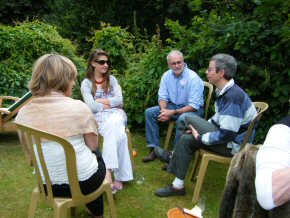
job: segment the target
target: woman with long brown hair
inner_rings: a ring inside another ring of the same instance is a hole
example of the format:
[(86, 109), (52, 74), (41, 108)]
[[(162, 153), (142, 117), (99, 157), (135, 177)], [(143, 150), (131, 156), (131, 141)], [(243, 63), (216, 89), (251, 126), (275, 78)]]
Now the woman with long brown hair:
[[(129, 152), (127, 136), (125, 132), (125, 127), (127, 120), (126, 113), (122, 110), (123, 100), (121, 88), (116, 78), (110, 74), (111, 70), (111, 62), (108, 53), (99, 49), (94, 49), (89, 58), (85, 78), (82, 83), (81, 88), (82, 95), (85, 102), (91, 109), (97, 121), (99, 133), (104, 137), (102, 155), (105, 162), (107, 171), (106, 176), (107, 180), (112, 183), (113, 192), (122, 189), (124, 181), (129, 181), (133, 179), (133, 175)], [(114, 173), (114, 177), (115, 181), (113, 183), (112, 174), (112, 170)]]

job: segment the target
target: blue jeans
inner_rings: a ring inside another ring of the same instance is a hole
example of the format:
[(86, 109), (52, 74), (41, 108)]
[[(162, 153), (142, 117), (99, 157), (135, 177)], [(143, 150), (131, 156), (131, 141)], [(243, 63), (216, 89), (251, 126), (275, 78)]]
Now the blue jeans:
[[(147, 147), (152, 148), (156, 147), (160, 147), (160, 133), (159, 122), (157, 118), (160, 113), (160, 109), (161, 110), (159, 106), (153, 106), (155, 107), (147, 108), (145, 111), (145, 115), (146, 133), (146, 137)], [(200, 108), (198, 111), (194, 112), (187, 112), (180, 115), (173, 116), (172, 119), (177, 121), (178, 123), (180, 120), (184, 120), (185, 115), (188, 115), (192, 114), (197, 115), (202, 117), (204, 113), (204, 108)], [(177, 106), (172, 104), (168, 104), (166, 108), (172, 110), (179, 109), (181, 108)], [(173, 147), (175, 147), (176, 142), (179, 137), (177, 133), (177, 131), (175, 135)]]

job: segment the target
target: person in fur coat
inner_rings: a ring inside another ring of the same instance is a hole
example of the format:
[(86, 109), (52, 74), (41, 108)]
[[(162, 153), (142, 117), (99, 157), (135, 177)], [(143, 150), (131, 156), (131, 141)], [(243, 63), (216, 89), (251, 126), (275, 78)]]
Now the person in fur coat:
[(244, 149), (233, 157), (228, 171), (227, 176), (224, 192), (221, 201), (219, 211), (219, 217), (222, 218), (266, 218), (285, 218), (290, 217), (290, 203), (289, 201), (282, 205), (274, 208), (270, 210), (266, 210), (261, 207), (257, 199), (256, 192), (255, 184), (256, 170), (256, 156), (259, 149), (259, 146), (247, 144)]

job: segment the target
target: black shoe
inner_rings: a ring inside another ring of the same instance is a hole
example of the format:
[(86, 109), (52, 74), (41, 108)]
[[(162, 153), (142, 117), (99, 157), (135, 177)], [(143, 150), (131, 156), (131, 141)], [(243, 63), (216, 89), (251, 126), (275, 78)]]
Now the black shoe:
[(168, 167), (168, 166), (167, 162), (165, 165), (161, 167), (162, 170), (167, 171)]
[(185, 188), (179, 189), (175, 189), (173, 186), (173, 184), (170, 184), (164, 188), (157, 190), (155, 193), (156, 196), (161, 197), (178, 196), (180, 196), (185, 195), (186, 191), (185, 193)]
[(155, 147), (154, 150), (155, 155), (162, 161), (166, 163), (169, 163), (171, 158), (172, 154), (171, 152), (163, 149), (159, 147)]
[(143, 158), (143, 162), (150, 162), (156, 159), (156, 156), (153, 149), (152, 148), (149, 154), (147, 154), (149, 155)]

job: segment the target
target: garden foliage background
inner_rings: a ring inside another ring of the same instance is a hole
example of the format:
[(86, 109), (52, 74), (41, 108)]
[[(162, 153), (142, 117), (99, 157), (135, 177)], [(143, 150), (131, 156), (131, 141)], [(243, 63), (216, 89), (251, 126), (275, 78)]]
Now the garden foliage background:
[(54, 52), (62, 54), (70, 58), (77, 65), (79, 72), (78, 83), (74, 94), (74, 98), (80, 98), (79, 86), (84, 74), (88, 54), (94, 48), (101, 48), (109, 51), (113, 61), (113, 73), (121, 83), (125, 104), (125, 109), (129, 118), (129, 125), (137, 128), (144, 127), (144, 109), (157, 103), (157, 95), (160, 78), (164, 72), (168, 69), (165, 57), (172, 48), (181, 50), (185, 56), (185, 62), (206, 81), (205, 71), (210, 57), (217, 53), (230, 53), (238, 60), (239, 67), (235, 80), (251, 97), (253, 101), (264, 101), (270, 104), (270, 108), (261, 121), (256, 140), (261, 143), (269, 127), (279, 119), (288, 113), (290, 88), (289, 81), (290, 72), (289, 63), (289, 51), (290, 25), (289, 12), (290, 2), (282, 0), (261, 0), (209, 1), (191, 0), (173, 1), (169, 4), (162, 0), (150, 2), (146, 1), (108, 1), (104, 10), (100, 0), (93, 5), (87, 0), (77, 1), (71, 0), (37, 1), (41, 4), (33, 4), (33, 0), (25, 0), (20, 2), (16, 1), (2, 2), (0, 6), (0, 15), (2, 23), (0, 27), (0, 95), (8, 95), (21, 96), (27, 91), (27, 84), (30, 79), (33, 63), (38, 57), (46, 53)]

